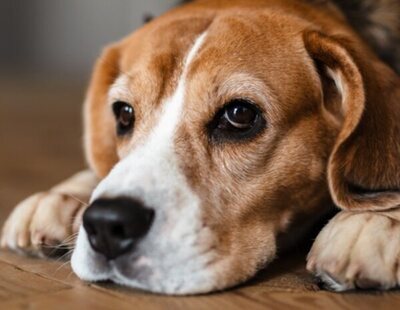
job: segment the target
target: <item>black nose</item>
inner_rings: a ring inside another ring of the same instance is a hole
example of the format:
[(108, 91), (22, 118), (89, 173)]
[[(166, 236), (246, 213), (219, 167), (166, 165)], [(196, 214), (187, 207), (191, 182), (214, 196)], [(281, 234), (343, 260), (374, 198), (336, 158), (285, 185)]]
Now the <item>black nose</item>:
[(145, 207), (142, 203), (131, 199), (123, 198), (115, 199), (103, 199), (95, 200), (84, 213), (83, 218), (83, 225), (87, 233), (90, 244), (94, 250), (104, 255), (108, 259), (113, 259), (132, 250), (137, 241), (147, 233), (152, 223), (154, 216), (154, 211)]

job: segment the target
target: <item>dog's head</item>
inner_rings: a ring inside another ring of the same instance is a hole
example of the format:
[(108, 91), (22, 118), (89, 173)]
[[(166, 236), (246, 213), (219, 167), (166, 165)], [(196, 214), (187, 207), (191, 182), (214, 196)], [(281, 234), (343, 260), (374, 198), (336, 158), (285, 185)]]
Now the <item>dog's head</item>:
[[(399, 202), (400, 173), (399, 154), (399, 104), (394, 98), (400, 98), (398, 77), (376, 59), (348, 28), (330, 17), (321, 18), (322, 28), (296, 15), (319, 16), (310, 7), (297, 7), (265, 9), (258, 7), (216, 7), (194, 4), (174, 11), (148, 24), (128, 38), (106, 49), (96, 67), (85, 107), (86, 137), (85, 144), (90, 165), (103, 179), (93, 194), (90, 207), (86, 211), (72, 260), (73, 269), (81, 278), (91, 281), (110, 279), (115, 282), (156, 292), (177, 294), (206, 292), (231, 286), (247, 279), (273, 259), (277, 250), (277, 239), (298, 218), (306, 219), (296, 230), (318, 218), (332, 199), (341, 208), (373, 209), (395, 207)], [(336, 28), (337, 36), (321, 34), (333, 24)]]

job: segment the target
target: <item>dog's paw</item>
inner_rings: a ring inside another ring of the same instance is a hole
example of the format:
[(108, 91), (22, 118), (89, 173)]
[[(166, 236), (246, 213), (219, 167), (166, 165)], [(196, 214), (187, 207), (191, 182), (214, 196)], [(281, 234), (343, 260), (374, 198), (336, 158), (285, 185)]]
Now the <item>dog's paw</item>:
[(44, 256), (60, 255), (66, 251), (73, 240), (73, 235), (78, 229), (84, 206), (84, 204), (74, 197), (59, 193), (50, 191), (33, 195), (22, 202), (15, 208), (5, 223), (3, 229), (1, 239), (1, 247), (11, 249), (25, 254), (43, 257)]
[(400, 282), (400, 223), (398, 216), (393, 217), (385, 213), (370, 212), (366, 213), (352, 213), (342, 211), (335, 216), (323, 229), (317, 237), (308, 256), (307, 269), (319, 277), (324, 283), (327, 288), (337, 291), (342, 291), (356, 289), (380, 289), (384, 290), (396, 287)]

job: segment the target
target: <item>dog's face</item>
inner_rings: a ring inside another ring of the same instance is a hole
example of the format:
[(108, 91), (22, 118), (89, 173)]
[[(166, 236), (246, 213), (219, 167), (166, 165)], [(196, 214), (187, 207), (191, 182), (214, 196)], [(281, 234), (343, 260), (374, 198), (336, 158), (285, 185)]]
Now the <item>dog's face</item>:
[[(93, 227), (91, 219), (99, 215), (88, 214), (80, 231), (72, 262), (73, 269), (81, 278), (92, 281), (110, 279), (115, 282), (156, 292), (179, 294), (205, 292), (231, 286), (248, 278), (274, 258), (277, 250), (277, 239), (298, 216), (314, 220), (322, 211), (329, 194), (325, 173), (328, 159), (339, 130), (340, 117), (336, 118), (322, 107), (323, 98), (321, 80), (305, 47), (302, 31), (309, 25), (296, 18), (259, 11), (234, 10), (217, 16), (212, 11), (192, 12), (188, 10), (174, 12), (147, 25), (133, 35), (108, 50), (98, 64), (89, 93), (86, 107), (87, 151), (90, 164), (104, 178), (93, 194), (89, 210), (100, 209), (124, 208), (127, 219), (134, 214), (139, 229), (125, 246), (115, 248), (115, 240), (128, 232), (115, 229), (100, 242), (101, 228)], [(340, 97), (341, 80), (337, 79), (331, 95)], [(109, 219), (115, 215), (106, 212)]]

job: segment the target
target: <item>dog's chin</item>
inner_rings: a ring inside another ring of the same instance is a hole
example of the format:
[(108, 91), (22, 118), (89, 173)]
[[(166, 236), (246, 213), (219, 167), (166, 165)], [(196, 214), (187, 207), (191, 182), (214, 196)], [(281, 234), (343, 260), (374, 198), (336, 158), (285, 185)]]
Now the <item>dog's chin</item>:
[(138, 278), (132, 278), (122, 273), (119, 267), (113, 268), (113, 275), (108, 279), (117, 284), (158, 294), (177, 295), (190, 295), (206, 293), (217, 290), (217, 283), (214, 278), (214, 274), (208, 270), (202, 270), (185, 275), (179, 274), (179, 270), (176, 270), (178, 274), (174, 276), (168, 275), (163, 276), (160, 272), (157, 276), (157, 272), (147, 274), (147, 277), (140, 277), (140, 272)]
[(156, 259), (152, 259), (150, 255), (137, 254), (125, 255), (114, 260), (108, 261), (101, 255), (92, 250), (87, 239), (86, 234), (82, 228), (78, 237), (77, 244), (71, 259), (71, 266), (76, 275), (81, 279), (88, 282), (111, 281), (117, 284), (154, 293), (173, 295), (187, 295), (200, 294), (223, 289), (237, 283), (228, 283), (220, 277), (225, 274), (224, 270), (226, 265), (226, 260), (218, 260), (216, 255), (213, 250), (206, 251), (202, 253), (194, 253), (185, 257), (176, 257), (172, 259), (173, 252), (165, 257), (160, 257)]

